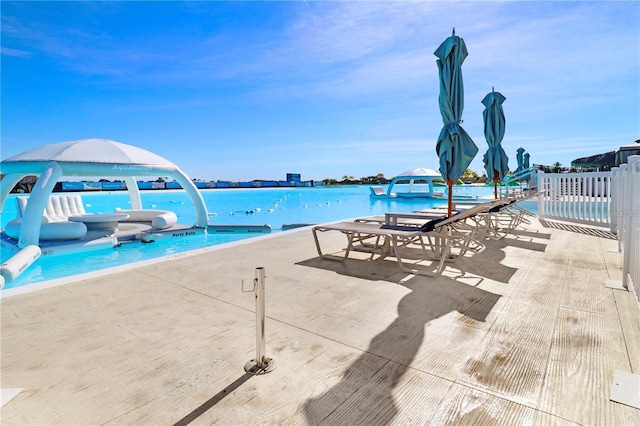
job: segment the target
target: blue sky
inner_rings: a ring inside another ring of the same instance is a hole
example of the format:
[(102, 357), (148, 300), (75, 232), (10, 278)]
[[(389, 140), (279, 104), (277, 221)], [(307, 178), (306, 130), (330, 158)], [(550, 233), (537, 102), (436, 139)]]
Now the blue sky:
[(304, 180), (384, 174), (387, 178), (416, 167), (439, 168), (435, 147), (442, 123), (438, 105), (439, 82), (434, 51), (453, 31), (465, 40), (469, 54), (463, 65), (465, 104), (462, 124), (480, 150), (470, 168), (483, 174), (482, 156), (487, 148), (483, 128), (481, 99), (494, 87), (505, 96), (506, 133), (503, 142), (512, 170), (516, 168), (515, 152), (520, 146), (530, 153), (532, 164), (570, 163), (574, 158), (609, 151), (640, 138), (640, 1), (538, 2), (404, 2), (272, 1), (242, 2), (1, 2), (1, 113), (1, 155), (2, 159), (45, 144), (95, 137), (110, 139), (145, 148), (177, 163), (190, 177), (208, 180), (284, 179), (286, 172), (301, 173)]

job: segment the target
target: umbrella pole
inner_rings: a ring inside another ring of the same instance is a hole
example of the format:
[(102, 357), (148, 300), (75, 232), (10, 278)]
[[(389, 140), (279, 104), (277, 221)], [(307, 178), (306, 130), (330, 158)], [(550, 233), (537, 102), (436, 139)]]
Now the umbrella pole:
[(448, 191), (448, 217), (451, 217), (452, 215), (452, 190), (453, 182), (449, 179), (447, 179)]
[(497, 189), (498, 181), (498, 173), (494, 171), (494, 176), (493, 180), (494, 184), (494, 197), (497, 201), (498, 197)]

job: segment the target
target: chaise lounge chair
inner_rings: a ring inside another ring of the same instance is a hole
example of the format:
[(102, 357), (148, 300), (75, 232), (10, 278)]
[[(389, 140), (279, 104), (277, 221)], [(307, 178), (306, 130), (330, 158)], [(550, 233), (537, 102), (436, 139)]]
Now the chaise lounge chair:
[(517, 205), (523, 199), (512, 199), (510, 200), (505, 200), (497, 204), (487, 211), (476, 216), (470, 219), (479, 227), (484, 227), (486, 233), (484, 237), (494, 239), (500, 239), (504, 237), (522, 223), (531, 224), (527, 217), (535, 217), (535, 215), (527, 210)]
[[(432, 276), (439, 276), (444, 269), (445, 261), (461, 257), (468, 251), (478, 252), (484, 250), (484, 245), (479, 241), (473, 238), (471, 234), (457, 228), (466, 220), (491, 207), (491, 203), (486, 203), (447, 218), (443, 217), (429, 220), (420, 227), (394, 224), (365, 223), (361, 222), (341, 222), (316, 226), (312, 228), (314, 239), (319, 256), (329, 259), (335, 259), (334, 256), (326, 255), (322, 252), (318, 236), (318, 232), (339, 231), (347, 236), (347, 246), (343, 260), (348, 258), (351, 251), (366, 251), (373, 255), (379, 254), (381, 258), (391, 255), (395, 257), (401, 270), (413, 274)], [(422, 253), (421, 260), (438, 262), (434, 272), (408, 268), (401, 257), (400, 248), (411, 245), (418, 245)]]

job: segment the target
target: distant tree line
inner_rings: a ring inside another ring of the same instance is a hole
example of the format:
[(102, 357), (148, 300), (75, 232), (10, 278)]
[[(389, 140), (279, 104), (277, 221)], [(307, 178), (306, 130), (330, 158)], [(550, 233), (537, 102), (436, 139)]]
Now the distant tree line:
[[(383, 173), (379, 173), (373, 176), (369, 176), (358, 178), (349, 175), (345, 175), (340, 179), (331, 178), (323, 179), (323, 185), (348, 185), (373, 184), (378, 185), (389, 184), (393, 178), (386, 178)], [(461, 178), (459, 183), (483, 183), (487, 181), (487, 177), (486, 174), (479, 175), (478, 173), (470, 169), (467, 169)], [(438, 178), (432, 180), (437, 183), (444, 183), (442, 179), (436, 179)]]
[(576, 167), (573, 163), (571, 167), (567, 167), (563, 166), (560, 162), (555, 161), (552, 166), (533, 164), (537, 169), (545, 173), (573, 173), (590, 172), (599, 171), (603, 172), (607, 171), (611, 171), (612, 166), (608, 164), (581, 164)]

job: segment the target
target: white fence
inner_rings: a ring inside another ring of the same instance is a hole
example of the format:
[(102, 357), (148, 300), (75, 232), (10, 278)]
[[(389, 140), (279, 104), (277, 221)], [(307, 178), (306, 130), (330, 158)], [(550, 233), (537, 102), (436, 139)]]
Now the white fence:
[(623, 269), (622, 286), (627, 289), (634, 288), (636, 297), (640, 304), (640, 156), (629, 156), (628, 163), (612, 169), (612, 190), (613, 194), (611, 206), (611, 231), (618, 235), (619, 247), (623, 256)]
[(627, 164), (614, 168), (609, 172), (553, 174), (538, 173), (538, 217), (610, 227), (612, 233), (617, 234), (619, 249), (623, 256), (623, 269), (622, 286), (627, 290), (633, 289), (640, 304), (640, 156), (630, 156)]
[(538, 200), (538, 217), (603, 226), (609, 226), (611, 222), (610, 208), (611, 204), (611, 190), (612, 172), (571, 173), (564, 174), (550, 174), (539, 171), (537, 176), (539, 193)]

